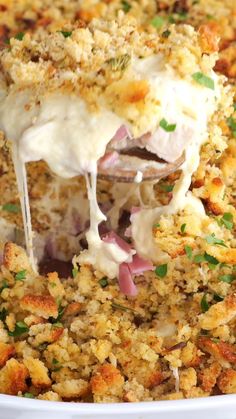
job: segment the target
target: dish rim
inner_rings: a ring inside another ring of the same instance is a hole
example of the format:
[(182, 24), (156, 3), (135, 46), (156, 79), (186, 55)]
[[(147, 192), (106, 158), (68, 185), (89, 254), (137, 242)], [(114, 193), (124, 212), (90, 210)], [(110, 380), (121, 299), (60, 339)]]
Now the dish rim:
[(91, 414), (96, 414), (96, 416), (104, 416), (108, 414), (111, 415), (118, 416), (123, 413), (127, 414), (142, 413), (149, 414), (154, 413), (177, 412), (175, 413), (193, 410), (201, 410), (223, 408), (236, 407), (236, 395), (226, 395), (212, 396), (201, 398), (187, 399), (164, 401), (139, 402), (133, 403), (86, 403), (64, 402), (57, 402), (22, 398), (14, 396), (0, 394), (0, 407), (16, 409), (35, 410), (66, 413), (80, 413), (86, 416), (91, 416)]

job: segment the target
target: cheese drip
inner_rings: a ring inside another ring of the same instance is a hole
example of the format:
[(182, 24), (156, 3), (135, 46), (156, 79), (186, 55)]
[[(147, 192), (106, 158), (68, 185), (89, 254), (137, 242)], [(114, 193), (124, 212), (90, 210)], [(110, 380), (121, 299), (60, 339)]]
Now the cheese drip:
[(27, 177), (25, 165), (20, 159), (18, 153), (18, 149), (17, 144), (13, 144), (13, 160), (16, 177), (18, 190), (19, 194), (22, 214), (25, 236), (26, 248), (32, 268), (37, 273), (37, 264), (34, 256), (33, 245), (33, 235), (30, 209), (28, 188), (27, 181)]
[[(122, 125), (127, 126), (131, 135), (142, 135), (148, 132), (154, 134), (146, 148), (169, 161), (173, 161), (185, 151), (186, 161), (182, 168), (183, 172), (173, 191), (173, 198), (169, 206), (153, 209), (145, 209), (136, 215), (132, 224), (132, 234), (136, 251), (145, 258), (157, 261), (157, 249), (152, 237), (152, 224), (162, 214), (172, 214), (187, 205), (199, 208), (200, 214), (204, 213), (201, 204), (187, 192), (191, 182), (191, 177), (199, 163), (199, 152), (201, 144), (207, 140), (208, 121), (216, 109), (220, 94), (217, 82), (217, 76), (212, 72), (216, 87), (214, 91), (199, 85), (191, 79), (181, 79), (174, 70), (164, 64), (163, 56), (159, 54), (148, 58), (134, 60), (132, 64), (137, 80), (147, 80), (150, 87), (149, 94), (150, 112), (140, 116), (138, 124), (130, 122), (108, 108), (102, 98), (98, 100), (99, 111), (91, 112), (84, 100), (74, 94), (51, 92), (41, 98), (40, 102), (33, 102), (31, 89), (17, 90), (4, 88), (4, 93), (0, 92), (0, 129), (4, 130), (9, 138), (16, 143), (17, 156), (14, 160), (22, 202), (27, 248), (33, 263), (29, 205), (24, 164), (31, 161), (45, 160), (55, 174), (65, 179), (85, 174), (90, 204), (90, 228), (87, 235), (89, 249), (79, 256), (80, 263), (89, 263), (112, 279), (117, 276), (120, 263), (132, 261), (132, 254), (123, 251), (118, 245), (103, 242), (99, 237), (98, 224), (105, 219), (98, 206), (96, 195), (97, 161), (105, 154), (107, 145)], [(165, 132), (158, 124), (163, 117), (168, 123), (176, 124), (175, 132)], [(136, 181), (140, 181), (142, 177), (138, 176)]]

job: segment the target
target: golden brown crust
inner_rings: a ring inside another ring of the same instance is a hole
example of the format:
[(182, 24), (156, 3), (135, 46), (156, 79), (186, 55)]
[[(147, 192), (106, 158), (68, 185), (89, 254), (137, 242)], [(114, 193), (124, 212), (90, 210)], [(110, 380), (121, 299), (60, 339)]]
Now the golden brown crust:
[(30, 376), (27, 368), (21, 363), (14, 359), (9, 359), (0, 372), (0, 392), (11, 395), (16, 395), (20, 392), (25, 392), (27, 389), (26, 379)]
[(223, 371), (218, 380), (218, 385), (223, 394), (229, 394), (236, 393), (236, 371), (232, 369), (228, 369), (225, 371)]
[(235, 345), (232, 345), (228, 343), (221, 341), (217, 342), (210, 338), (201, 336), (198, 340), (198, 345), (201, 350), (206, 353), (210, 354), (223, 365), (227, 365), (227, 363), (236, 363), (236, 349)]
[(0, 342), (0, 367), (2, 367), (5, 365), (9, 358), (15, 355), (15, 349), (13, 345), (4, 343), (5, 342)]
[(25, 360), (24, 359), (24, 364), (28, 370), (32, 383), (35, 387), (40, 389), (47, 388), (51, 386), (51, 381), (48, 375), (48, 370), (42, 361), (30, 357)]
[(222, 369), (220, 364), (216, 362), (214, 362), (207, 368), (203, 368), (205, 369), (201, 370), (198, 376), (199, 379), (201, 383), (201, 388), (206, 392), (211, 392), (214, 387), (216, 384), (217, 378), (218, 378), (220, 374)]
[(58, 307), (54, 298), (48, 295), (37, 295), (27, 294), (22, 298), (20, 303), (22, 310), (25, 310), (33, 313), (46, 319), (50, 317), (52, 317), (56, 318), (58, 315)]
[(108, 364), (104, 364), (98, 368), (97, 372), (92, 378), (90, 382), (93, 395), (94, 394), (99, 395), (103, 395), (103, 394), (108, 392), (114, 387), (120, 387), (124, 384), (124, 379), (121, 374), (119, 370), (112, 365)]
[(33, 271), (32, 270), (31, 265), (30, 267), (29, 261), (23, 249), (15, 244), (11, 242), (9, 242), (5, 244), (4, 249), (4, 255), (3, 262), (5, 267), (11, 271), (16, 273), (25, 269), (29, 272)]

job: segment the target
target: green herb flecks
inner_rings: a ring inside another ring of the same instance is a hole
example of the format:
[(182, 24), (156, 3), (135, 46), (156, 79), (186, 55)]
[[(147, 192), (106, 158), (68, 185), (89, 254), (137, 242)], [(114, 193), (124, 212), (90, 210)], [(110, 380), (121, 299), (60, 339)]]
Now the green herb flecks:
[(125, 13), (128, 13), (130, 11), (131, 7), (131, 6), (127, 1), (123, 0), (122, 0), (121, 5), (122, 3), (122, 8)]
[(58, 31), (66, 38), (70, 37), (72, 34), (72, 32), (70, 31)]
[(219, 263), (219, 262), (216, 258), (211, 255), (210, 255), (206, 252), (205, 251), (204, 255), (200, 254), (194, 256), (194, 260), (193, 258), (194, 263), (200, 263), (207, 262), (212, 265), (218, 265)]
[(27, 325), (26, 325), (24, 321), (18, 321), (15, 326), (14, 332), (13, 330), (12, 332), (10, 331), (8, 332), (9, 336), (16, 337), (21, 336), (23, 334), (28, 333), (29, 329)]
[(215, 86), (214, 80), (211, 78), (200, 72), (197, 72), (192, 75), (193, 80), (194, 80), (199, 84), (212, 90), (214, 90)]
[(168, 268), (168, 265), (167, 264), (164, 264), (157, 266), (155, 270), (156, 275), (161, 278), (164, 278), (166, 276)]
[(186, 223), (185, 223), (183, 224), (182, 224), (180, 229), (182, 234), (184, 234), (186, 229)]
[(23, 394), (23, 397), (28, 398), (35, 398), (35, 396), (31, 393), (29, 392), (27, 392)]
[(159, 124), (161, 128), (167, 132), (174, 132), (176, 128), (177, 124), (169, 124), (165, 118), (163, 118), (160, 122), (160, 124)]
[(227, 247), (223, 240), (216, 238), (214, 233), (210, 234), (212, 235), (206, 236), (206, 238), (205, 238), (208, 244), (212, 245), (216, 245), (220, 246)]
[(124, 71), (129, 65), (131, 61), (131, 57), (129, 54), (125, 54), (123, 55), (109, 59), (107, 62), (111, 67), (112, 71)]
[(201, 304), (200, 302), (202, 312), (204, 313), (209, 310), (209, 306), (210, 307), (207, 300), (207, 294), (205, 293), (202, 298), (201, 300)]
[(231, 116), (231, 118), (230, 116), (227, 120), (228, 125), (232, 132), (234, 137), (236, 137), (236, 119)]
[(78, 268), (74, 267), (72, 270), (72, 277), (75, 278), (76, 278), (77, 275), (79, 271)]
[[(60, 322), (63, 316), (65, 309), (65, 307), (62, 307), (60, 303), (59, 304), (58, 310), (58, 314), (57, 318), (49, 317), (49, 322), (53, 325), (57, 325), (54, 327), (63, 327), (63, 326)], [(59, 325), (61, 326), (58, 326)]]
[(215, 293), (213, 297), (214, 299), (214, 301), (218, 302), (222, 302), (224, 299), (225, 298)]
[(5, 321), (8, 314), (8, 312), (4, 307), (1, 311), (0, 309), (0, 320), (4, 322)]
[(230, 213), (224, 213), (222, 217), (218, 220), (219, 225), (224, 225), (226, 229), (231, 230), (232, 230), (234, 225), (233, 220), (233, 215)]
[(2, 284), (0, 288), (0, 294), (4, 289), (9, 288), (9, 287), (8, 283), (6, 279), (3, 279)]
[(161, 28), (163, 25), (165, 21), (161, 16), (155, 16), (151, 21), (151, 25), (157, 29), (161, 29)]
[(14, 38), (20, 41), (22, 41), (25, 35), (23, 32), (20, 32), (14, 36)]
[(127, 312), (128, 311), (130, 311), (134, 313), (137, 313), (137, 311), (129, 307), (127, 307), (113, 301), (111, 304), (111, 307), (115, 309), (119, 309), (119, 310)]
[(187, 245), (184, 247), (187, 258), (190, 260), (192, 259), (192, 248), (189, 246)]
[(6, 211), (10, 213), (15, 213), (15, 214), (20, 212), (21, 211), (19, 206), (11, 203), (7, 203), (3, 205), (2, 208), (3, 211)]
[(99, 280), (99, 285), (100, 283), (101, 288), (103, 288), (107, 287), (108, 283), (108, 281), (107, 277), (104, 277)]
[(59, 361), (55, 358), (53, 358), (52, 363), (54, 366), (53, 371), (56, 372), (61, 370), (62, 366), (61, 366)]
[(26, 279), (26, 275), (27, 271), (25, 270), (21, 270), (23, 271), (19, 271), (15, 276), (15, 280), (18, 281), (24, 281), (25, 277)]
[(219, 276), (219, 280), (223, 282), (225, 282), (231, 284), (236, 278), (236, 276), (232, 274), (227, 274)]
[(166, 30), (162, 33), (162, 37), (164, 38), (168, 38), (170, 36), (171, 32), (171, 31), (167, 29), (168, 30)]
[(173, 191), (174, 187), (174, 185), (162, 184), (160, 184), (160, 189), (166, 192), (168, 192), (168, 193)]
[(213, 265), (218, 265), (219, 263), (219, 262), (216, 258), (211, 255), (210, 255), (206, 252), (205, 251), (204, 256), (205, 260), (209, 263)]

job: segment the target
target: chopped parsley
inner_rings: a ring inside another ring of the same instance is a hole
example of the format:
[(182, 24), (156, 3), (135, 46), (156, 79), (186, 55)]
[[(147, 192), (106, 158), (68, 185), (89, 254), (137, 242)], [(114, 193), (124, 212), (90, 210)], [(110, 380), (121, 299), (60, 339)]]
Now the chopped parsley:
[(214, 81), (213, 79), (200, 72), (197, 72), (193, 74), (192, 77), (195, 81), (201, 85), (210, 89), (214, 90), (215, 86)]
[(11, 203), (7, 203), (3, 205), (2, 208), (3, 211), (6, 211), (10, 213), (19, 213), (20, 211), (20, 207), (17, 205)]
[(228, 118), (227, 121), (228, 125), (232, 132), (234, 137), (236, 137), (236, 118), (235, 120), (232, 116)]
[(72, 270), (72, 274), (73, 278), (77, 278), (76, 277), (79, 271), (77, 267), (76, 269), (75, 266)]
[(122, 311), (130, 311), (136, 313), (137, 313), (137, 311), (129, 307), (124, 306), (115, 302), (112, 302), (111, 304), (112, 308), (121, 310)]
[(27, 392), (23, 394), (23, 397), (28, 398), (35, 398), (35, 396), (31, 393), (29, 392)]
[(8, 314), (8, 312), (4, 307), (0, 312), (0, 320), (4, 322), (5, 321)]
[(0, 294), (4, 289), (9, 288), (9, 287), (8, 283), (6, 279), (3, 279), (2, 285), (0, 289)]
[(108, 280), (107, 277), (104, 277), (99, 280), (99, 285), (100, 283), (101, 288), (105, 288), (108, 284)]
[(195, 263), (200, 263), (205, 262), (205, 258), (204, 255), (198, 254), (199, 255), (195, 255), (193, 261)]
[(166, 276), (168, 268), (167, 264), (163, 264), (158, 266), (157, 266), (155, 270), (156, 275), (159, 277), (164, 278)]
[(175, 23), (175, 18), (171, 15), (168, 16), (168, 21), (171, 23)]
[(171, 31), (167, 29), (168, 30), (166, 30), (162, 33), (162, 37), (164, 38), (168, 38), (170, 36), (171, 32)]
[(204, 256), (205, 260), (209, 263), (213, 265), (218, 265), (219, 263), (219, 262), (216, 258), (211, 255), (210, 255), (206, 252), (205, 251)]
[(70, 31), (58, 31), (66, 38), (70, 37), (72, 34), (72, 32)]
[(233, 215), (230, 213), (224, 213), (222, 217), (218, 220), (218, 222), (220, 225), (224, 225), (228, 230), (232, 230), (234, 225), (233, 220)]
[(59, 305), (58, 310), (58, 315), (56, 319), (52, 317), (49, 317), (49, 319), (50, 323), (54, 325), (56, 327), (63, 327), (61, 323), (60, 322), (63, 316), (65, 309), (65, 307), (62, 307), (60, 303)]
[(131, 7), (131, 6), (126, 0), (122, 0), (121, 5), (122, 3), (122, 8), (125, 13), (128, 13), (130, 11)]
[(214, 301), (218, 302), (222, 302), (224, 299), (225, 298), (215, 293), (213, 297), (214, 299)]
[(20, 321), (16, 322), (16, 323), (14, 331), (9, 331), (8, 334), (10, 336), (17, 337), (23, 334), (28, 332), (29, 330), (28, 326), (26, 325), (24, 321)]
[(23, 281), (26, 277), (26, 275), (27, 271), (25, 270), (21, 270), (23, 271), (19, 271), (15, 276), (15, 280), (18, 281)]
[(219, 279), (220, 281), (225, 282), (230, 284), (231, 283), (236, 279), (236, 276), (232, 274), (226, 274), (219, 277)]
[(161, 128), (167, 132), (174, 132), (176, 128), (177, 125), (175, 124), (169, 124), (165, 118), (163, 118), (160, 122), (160, 124), (159, 124)]
[(208, 236), (206, 236), (206, 240), (208, 244), (213, 245), (217, 245), (225, 247), (227, 247), (223, 240), (216, 238), (214, 233)]
[(166, 192), (172, 192), (174, 187), (174, 185), (162, 184), (160, 185), (160, 189)]
[(62, 367), (60, 364), (60, 363), (57, 359), (53, 358), (52, 363), (55, 367), (53, 370), (55, 372), (59, 371)]
[(187, 256), (187, 258), (191, 260), (192, 256), (192, 248), (189, 246), (187, 245), (184, 247), (185, 251), (185, 252)]
[(131, 61), (131, 57), (129, 54), (125, 54), (120, 56), (112, 58), (107, 61), (111, 66), (112, 71), (124, 71), (129, 65)]
[(180, 229), (182, 234), (184, 234), (186, 229), (186, 223), (185, 223), (183, 224), (182, 224)]
[(22, 41), (25, 35), (23, 32), (18, 32), (20, 33), (16, 34), (14, 38), (20, 41)]
[(201, 303), (200, 302), (202, 312), (204, 313), (209, 310), (209, 305), (207, 299), (207, 294), (205, 293), (202, 298)]
[(151, 24), (151, 25), (157, 29), (160, 29), (163, 25), (165, 21), (164, 20), (161, 16), (156, 16), (152, 19)]
[(160, 228), (160, 224), (158, 223), (157, 223), (153, 225), (153, 228)]
[(209, 255), (206, 251), (203, 256), (202, 254), (195, 255), (194, 260), (193, 258), (194, 263), (198, 263), (207, 262), (211, 265), (218, 265), (219, 263), (219, 262), (216, 258), (211, 255)]
[(183, 20), (187, 19), (188, 16), (187, 12), (183, 11), (182, 12), (178, 12), (177, 14), (177, 18), (181, 20)]

